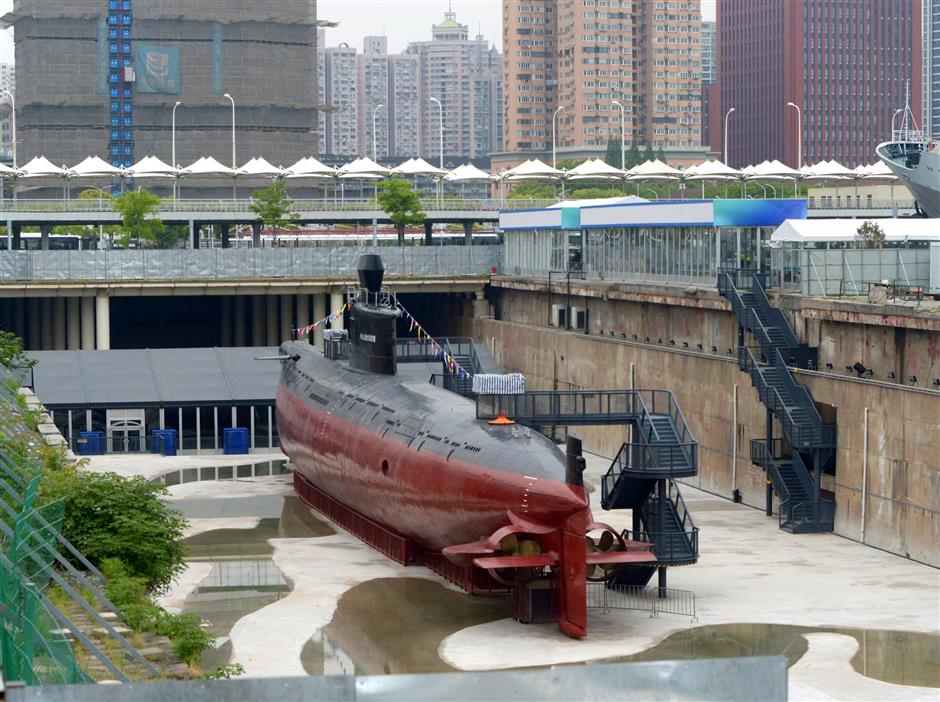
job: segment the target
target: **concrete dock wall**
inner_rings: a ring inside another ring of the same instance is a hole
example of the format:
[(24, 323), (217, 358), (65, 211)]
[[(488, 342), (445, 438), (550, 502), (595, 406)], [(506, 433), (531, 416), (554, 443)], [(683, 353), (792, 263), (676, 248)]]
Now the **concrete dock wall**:
[[(766, 412), (748, 378), (724, 351), (736, 345), (736, 323), (719, 299), (689, 299), (687, 305), (626, 301), (578, 300), (597, 311), (591, 321), (591, 335), (547, 327), (550, 310), (547, 293), (500, 290), (494, 297), (497, 316), (514, 321), (464, 318), (464, 333), (470, 333), (489, 347), (506, 370), (523, 372), (532, 389), (597, 388), (661, 388), (673, 391), (700, 447), (701, 473), (689, 482), (730, 499), (733, 488), (740, 490), (744, 504), (764, 509), (765, 475), (749, 461), (749, 439), (764, 437)], [(852, 540), (862, 540), (862, 505), (866, 407), (868, 411), (867, 476), (864, 541), (872, 546), (940, 567), (940, 393), (921, 388), (823, 373), (800, 373), (799, 380), (808, 386), (824, 417), (838, 422), (839, 436), (836, 475), (824, 475), (823, 488), (831, 492), (837, 504), (835, 532)], [(623, 427), (578, 430), (589, 450), (611, 457), (624, 439)], [(936, 363), (936, 347), (915, 339), (925, 330), (898, 328), (907, 339), (906, 352), (917, 363)], [(838, 328), (839, 322), (825, 322)]]

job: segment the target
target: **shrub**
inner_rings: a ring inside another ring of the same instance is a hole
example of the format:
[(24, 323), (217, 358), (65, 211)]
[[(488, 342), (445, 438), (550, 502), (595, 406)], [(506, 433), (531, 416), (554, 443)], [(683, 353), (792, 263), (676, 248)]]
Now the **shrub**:
[(65, 515), (62, 530), (64, 536), (96, 566), (101, 567), (105, 559), (116, 558), (123, 562), (129, 576), (142, 579), (148, 592), (163, 592), (184, 567), (183, 559), (185, 552), (181, 539), (186, 522), (179, 513), (166, 506), (158, 498), (165, 493), (165, 488), (151, 483), (140, 477), (128, 479), (113, 473), (99, 474), (81, 472), (70, 468), (46, 473), (42, 496), (44, 502), (62, 498), (65, 503)]

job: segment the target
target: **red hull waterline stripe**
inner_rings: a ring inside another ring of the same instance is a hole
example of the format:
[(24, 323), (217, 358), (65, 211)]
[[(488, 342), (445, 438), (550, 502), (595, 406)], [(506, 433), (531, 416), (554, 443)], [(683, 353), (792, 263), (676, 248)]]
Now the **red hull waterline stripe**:
[(440, 554), (424, 550), (416, 543), (359, 513), (350, 507), (336, 500), (312, 484), (299, 473), (293, 472), (293, 483), (295, 491), (303, 502), (384, 555), (404, 566), (419, 564), (424, 565), (437, 574), (471, 594), (509, 595), (508, 588), (494, 580), (486, 571), (472, 566), (460, 566), (452, 563)]

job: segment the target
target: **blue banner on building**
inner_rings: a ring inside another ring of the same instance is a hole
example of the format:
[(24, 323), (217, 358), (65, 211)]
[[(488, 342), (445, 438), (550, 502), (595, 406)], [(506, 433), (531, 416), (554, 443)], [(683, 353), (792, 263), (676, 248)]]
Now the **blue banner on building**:
[(737, 227), (777, 226), (787, 219), (807, 219), (807, 201), (803, 199), (738, 199), (736, 200), (714, 200), (714, 225), (718, 227), (739, 226)]
[(179, 54), (179, 49), (174, 47), (166, 47), (147, 44), (136, 44), (136, 92), (141, 93), (178, 95), (180, 91), (179, 69), (180, 65)]

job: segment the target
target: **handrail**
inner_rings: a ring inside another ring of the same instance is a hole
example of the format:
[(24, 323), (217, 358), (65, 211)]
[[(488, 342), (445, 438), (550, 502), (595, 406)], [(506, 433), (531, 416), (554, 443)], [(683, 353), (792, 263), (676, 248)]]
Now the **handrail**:
[(773, 355), (774, 364), (782, 381), (786, 387), (791, 398), (796, 401), (803, 410), (810, 414), (814, 422), (818, 424), (823, 424), (822, 419), (807, 389), (795, 381), (779, 350), (776, 350)]
[[(699, 527), (694, 527), (678, 532), (653, 531), (639, 530), (622, 530), (621, 537), (625, 540), (653, 544), (653, 553), (659, 561), (664, 563), (693, 561), (698, 559), (699, 549)], [(685, 548), (679, 547), (671, 537), (675, 536), (681, 533), (684, 537)], [(686, 551), (691, 552), (691, 558), (686, 555)]]
[(791, 528), (809, 524), (813, 525), (824, 524), (831, 528), (834, 521), (835, 503), (827, 499), (821, 499), (817, 501), (803, 501), (792, 505), (790, 500), (781, 502), (779, 512), (779, 523), (782, 528), (788, 521)]

